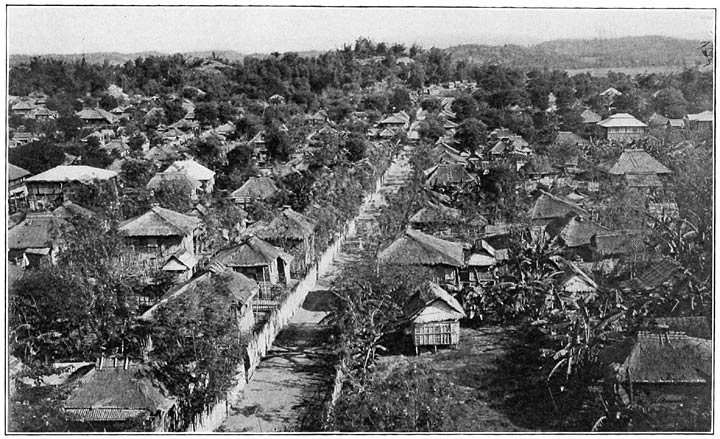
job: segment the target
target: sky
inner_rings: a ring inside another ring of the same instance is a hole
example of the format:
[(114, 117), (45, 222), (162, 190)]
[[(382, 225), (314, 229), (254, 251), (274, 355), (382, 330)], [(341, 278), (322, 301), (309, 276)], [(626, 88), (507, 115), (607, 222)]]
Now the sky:
[(67, 54), (101, 52), (131, 53), (151, 50), (167, 53), (208, 50), (234, 50), (245, 54), (258, 53), (336, 49), (353, 42), (362, 35), (375, 41), (398, 42), (406, 44), (417, 43), (425, 47), (447, 47), (460, 44), (531, 44), (559, 38), (606, 38), (637, 35), (660, 35), (693, 39), (714, 39), (715, 19), (713, 10), (624, 9), (546, 9), (438, 8), (416, 7), (387, 8), (329, 7), (171, 7), (9, 6), (7, 10), (8, 50), (9, 54)]

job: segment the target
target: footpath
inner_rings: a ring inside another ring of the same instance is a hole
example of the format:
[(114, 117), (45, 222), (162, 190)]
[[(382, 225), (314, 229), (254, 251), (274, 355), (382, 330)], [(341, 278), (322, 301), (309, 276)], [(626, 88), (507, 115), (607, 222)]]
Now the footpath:
[[(329, 328), (320, 323), (330, 312), (333, 295), (327, 291), (333, 280), (347, 267), (351, 267), (356, 257), (351, 248), (355, 246), (352, 235), (346, 240), (347, 250), (344, 246), (328, 268), (320, 272), (315, 286), (311, 289), (302, 305), (289, 321), (286, 327), (281, 330), (270, 349), (260, 362), (236, 403), (231, 405), (230, 412), (218, 430), (222, 432), (283, 432), (297, 430), (306, 416), (313, 416), (307, 411), (318, 407), (333, 384), (334, 368), (327, 346), (330, 334)], [(383, 203), (385, 193), (397, 191), (410, 177), (412, 169), (405, 154), (400, 154), (386, 172), (384, 182), (361, 208), (357, 218), (377, 215)]]

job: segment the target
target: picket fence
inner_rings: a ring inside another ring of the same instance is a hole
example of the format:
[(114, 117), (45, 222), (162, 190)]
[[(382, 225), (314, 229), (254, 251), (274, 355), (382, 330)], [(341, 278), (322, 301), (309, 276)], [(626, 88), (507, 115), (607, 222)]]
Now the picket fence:
[[(277, 336), (300, 307), (308, 294), (315, 286), (320, 276), (326, 273), (348, 237), (356, 234), (356, 220), (352, 218), (346, 222), (342, 232), (327, 248), (314, 267), (311, 267), (294, 289), (280, 299), (277, 306), (271, 313), (262, 329), (254, 334), (248, 342), (246, 349), (246, 363), (241, 364), (237, 377), (237, 383), (227, 394), (227, 398), (218, 400), (212, 407), (208, 407), (202, 412), (196, 415), (187, 432), (203, 433), (212, 432), (219, 428), (229, 413), (230, 407), (239, 400), (246, 385), (251, 379), (255, 370), (271, 347)], [(368, 205), (374, 193), (380, 190), (385, 181), (389, 165), (376, 181), (373, 192), (366, 194), (361, 205)], [(342, 376), (336, 378), (331, 400), (333, 405), (339, 396), (342, 385)]]

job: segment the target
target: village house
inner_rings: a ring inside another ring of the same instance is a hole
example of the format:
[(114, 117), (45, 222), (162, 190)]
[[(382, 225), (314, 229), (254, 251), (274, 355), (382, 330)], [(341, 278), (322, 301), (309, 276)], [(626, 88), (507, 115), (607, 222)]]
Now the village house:
[(388, 265), (404, 265), (426, 267), (432, 270), (433, 282), (456, 289), (460, 287), (460, 269), (465, 267), (464, 244), (448, 241), (411, 229), (407, 229), (404, 234), (379, 253), (378, 258), (381, 263)]
[[(127, 358), (101, 358), (93, 366), (82, 368), (69, 381), (72, 387), (70, 395), (63, 403), (64, 411), (72, 421), (93, 426), (97, 431), (116, 432), (125, 431), (131, 423), (141, 422), (143, 427), (155, 432), (174, 431), (179, 424), (176, 401), (160, 382), (153, 378), (153, 372), (149, 366)], [(139, 428), (137, 424), (129, 427)]]
[(36, 106), (33, 100), (24, 99), (12, 105), (10, 109), (13, 114), (15, 114), (27, 117), (30, 113), (36, 109)]
[(117, 197), (117, 188), (116, 184), (117, 172), (83, 165), (61, 165), (26, 179), (25, 182), (27, 187), (29, 207), (33, 210), (42, 210), (48, 208), (55, 208), (64, 201), (65, 191), (68, 185), (76, 183), (109, 182), (114, 189)]
[(462, 164), (438, 164), (424, 171), (425, 183), (429, 188), (437, 189), (438, 188), (460, 188), (471, 183), (476, 182), (476, 178), (468, 172)]
[(712, 133), (713, 126), (714, 120), (714, 112), (709, 110), (700, 113), (692, 114), (688, 114), (685, 119), (686, 126), (694, 130), (703, 131), (708, 133)]
[(278, 285), (288, 285), (291, 279), (290, 270), (290, 265), (293, 258), (282, 250), (256, 237), (251, 236), (243, 239), (239, 244), (219, 251), (213, 258), (211, 264), (219, 264), (231, 270), (242, 274), (255, 281), (259, 284), (263, 298), (270, 298), (272, 287)]
[(632, 406), (646, 413), (653, 422), (647, 425), (642, 421), (647, 417), (637, 418), (635, 427), (637, 431), (647, 431), (649, 427), (656, 431), (691, 431), (697, 428), (697, 414), (711, 409), (711, 383), (713, 368), (713, 340), (688, 336), (683, 332), (660, 328), (655, 329), (639, 331), (636, 336), (627, 338), (612, 345), (600, 352), (600, 360), (606, 367), (603, 380), (608, 394), (613, 396), (618, 406), (626, 408)]
[(185, 174), (192, 179), (201, 183), (201, 190), (207, 193), (213, 192), (215, 172), (209, 169), (197, 162), (191, 159), (187, 160), (177, 161), (172, 164), (163, 172), (172, 173), (179, 172)]
[(618, 160), (609, 171), (610, 175), (624, 176), (630, 187), (641, 188), (647, 188), (662, 187), (662, 181), (659, 177), (673, 173), (668, 168), (654, 158), (643, 149), (625, 149)]
[(294, 257), (290, 269), (293, 275), (304, 273), (315, 263), (315, 229), (318, 222), (293, 210), (287, 206), (271, 220), (259, 221), (246, 229), (248, 235), (255, 236), (277, 247), (281, 248)]
[(553, 195), (542, 190), (541, 193), (530, 212), (530, 217), (532, 225), (545, 226), (554, 219), (565, 218), (567, 214), (572, 213), (585, 218), (589, 218), (589, 213), (574, 203), (559, 196)]
[(156, 206), (145, 213), (133, 218), (121, 222), (118, 227), (119, 233), (125, 237), (127, 244), (132, 248), (134, 261), (147, 269), (158, 269), (164, 266), (168, 260), (182, 250), (192, 255), (198, 254), (200, 245), (199, 238), (201, 231), (202, 221), (198, 218), (186, 215)]
[[(255, 325), (255, 319), (253, 311), (253, 303), (259, 292), (259, 286), (255, 281), (238, 272), (224, 269), (216, 265), (210, 265), (210, 270), (195, 278), (173, 288), (169, 291), (154, 305), (137, 319), (142, 323), (150, 323), (155, 321), (158, 310), (173, 302), (180, 303), (185, 306), (184, 315), (187, 319), (201, 318), (208, 303), (218, 303), (230, 307), (234, 312), (238, 332), (243, 335), (249, 334)], [(146, 342), (148, 352), (152, 350), (152, 334)], [(187, 336), (194, 336), (188, 332)]]
[(27, 205), (27, 189), (25, 181), (31, 174), (30, 172), (18, 166), (9, 163), (7, 164), (8, 192), (8, 207), (11, 214), (15, 212), (18, 209)]
[(547, 241), (554, 247), (562, 251), (564, 257), (572, 259), (579, 258), (585, 261), (593, 260), (593, 252), (591, 248), (591, 238), (599, 233), (603, 233), (608, 231), (606, 228), (596, 224), (585, 217), (580, 216), (573, 212), (569, 212), (565, 217), (552, 219), (545, 227), (544, 231)]
[(627, 231), (606, 231), (596, 233), (590, 240), (590, 248), (593, 254), (592, 260), (599, 261), (611, 259), (618, 260), (622, 259), (626, 261), (637, 261), (645, 258), (645, 248), (641, 234), (637, 232)]
[(28, 212), (24, 220), (7, 231), (8, 261), (23, 268), (40, 268), (49, 264), (56, 265), (58, 255), (65, 245), (63, 238), (64, 232), (70, 226), (67, 222), (51, 213), (42, 212)]
[(395, 113), (379, 121), (377, 124), (379, 127), (384, 128), (407, 130), (409, 126), (409, 116), (403, 112)]
[(247, 205), (257, 201), (265, 201), (277, 194), (280, 190), (271, 178), (267, 177), (250, 177), (241, 187), (231, 193), (229, 196), (235, 202), (243, 206), (247, 206)]
[(181, 282), (188, 281), (196, 272), (198, 265), (198, 261), (197, 257), (183, 248), (181, 248), (168, 258), (164, 265), (161, 268), (162, 271), (173, 274), (175, 282)]
[(425, 282), (409, 298), (403, 309), (404, 317), (409, 325), (409, 333), (412, 338), (416, 356), (422, 347), (432, 347), (437, 351), (438, 346), (455, 346), (459, 343), (460, 331), (459, 320), (466, 317), (464, 310), (457, 300), (437, 284), (430, 282)]
[(99, 147), (99, 149), (105, 152), (109, 155), (111, 155), (122, 158), (127, 157), (130, 151), (130, 147), (126, 142), (121, 139), (115, 139)]
[(457, 227), (462, 220), (462, 211), (446, 206), (441, 203), (428, 202), (428, 205), (420, 210), (410, 217), (409, 222), (413, 228), (429, 234), (444, 236), (451, 236), (455, 230), (457, 232)]
[(631, 115), (627, 113), (617, 113), (597, 123), (597, 126), (601, 127), (603, 136), (606, 140), (626, 141), (639, 139), (645, 136), (647, 125)]
[(486, 240), (478, 239), (470, 250), (466, 259), (466, 268), (460, 271), (460, 277), (462, 282), (472, 285), (476, 285), (480, 283), (493, 282), (493, 277), (490, 270), (502, 257)]
[(101, 108), (86, 108), (74, 114), (87, 125), (96, 125), (103, 126), (116, 124), (119, 120), (119, 117), (112, 113)]

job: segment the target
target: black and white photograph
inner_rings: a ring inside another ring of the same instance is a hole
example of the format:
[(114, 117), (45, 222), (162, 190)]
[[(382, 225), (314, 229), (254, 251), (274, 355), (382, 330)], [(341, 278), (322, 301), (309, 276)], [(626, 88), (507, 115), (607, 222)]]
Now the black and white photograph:
[(568, 434), (714, 434), (715, 126), (717, 9), (709, 2), (550, 2), (546, 7), (527, 2), (423, 3), (204, 4), (161, 1), (151, 6), (127, 2), (5, 4), (5, 215), (3, 405), (4, 435), (233, 434)]

